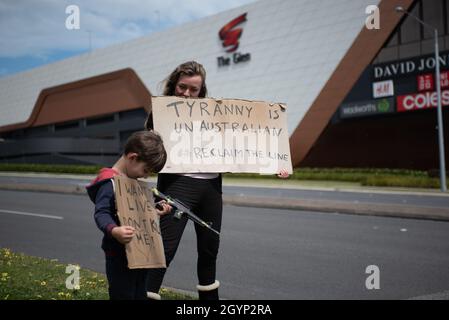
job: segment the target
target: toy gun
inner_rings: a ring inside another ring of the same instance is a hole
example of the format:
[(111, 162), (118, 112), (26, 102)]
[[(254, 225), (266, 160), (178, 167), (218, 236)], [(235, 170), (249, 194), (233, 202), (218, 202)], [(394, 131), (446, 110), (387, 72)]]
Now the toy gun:
[(175, 208), (174, 218), (181, 219), (182, 215), (186, 214), (188, 219), (192, 220), (193, 222), (198, 224), (212, 231), (218, 235), (220, 235), (220, 233), (211, 227), (211, 225), (207, 223), (197, 216), (188, 208), (178, 200), (164, 194), (155, 188), (150, 189), (154, 195), (164, 200), (171, 206)]

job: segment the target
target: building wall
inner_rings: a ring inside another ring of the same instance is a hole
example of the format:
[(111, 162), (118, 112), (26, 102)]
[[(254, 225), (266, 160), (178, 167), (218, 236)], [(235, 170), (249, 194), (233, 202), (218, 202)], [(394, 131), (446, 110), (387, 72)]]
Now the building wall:
[(0, 162), (7, 163), (21, 163), (92, 164), (111, 165), (117, 160), (117, 156), (123, 151), (123, 146), (126, 140), (133, 132), (142, 130), (147, 113), (142, 107), (137, 109), (111, 114), (100, 117), (89, 118), (56, 124), (52, 124), (12, 131), (5, 135), (5, 142), (0, 143)]
[[(203, 63), (208, 73), (207, 80), (210, 96), (283, 102), (288, 105), (288, 125), (290, 132), (294, 130), (364, 25), (366, 17), (365, 10), (366, 6), (379, 3), (372, 0), (263, 0), (190, 23), (121, 44), (98, 50), (11, 76), (0, 79), (0, 127), (27, 121), (40, 93), (44, 89), (126, 68), (132, 68), (150, 92), (160, 94), (160, 83), (179, 63), (193, 59)], [(218, 67), (217, 58), (228, 57), (232, 59), (233, 55), (226, 53), (218, 36), (219, 30), (230, 21), (247, 11), (247, 21), (241, 25), (243, 29), (238, 53), (251, 55), (251, 60), (226, 67)]]
[[(375, 64), (392, 61), (434, 53), (434, 46), (433, 33), (424, 27), (415, 20), (409, 17), (404, 17), (403, 21), (391, 36), (386, 44), (373, 62)], [(438, 29), (440, 50), (449, 50), (449, 0), (439, 0), (425, 1), (419, 0), (414, 2), (410, 12), (428, 24), (434, 26)]]
[[(0, 79), (0, 130), (11, 127), (16, 129), (3, 130), (2, 138), (19, 141), (15, 149), (6, 144), (0, 145), (0, 161), (13, 161), (16, 157), (28, 161), (78, 161), (102, 163), (120, 152), (120, 145), (132, 131), (140, 130), (144, 119), (143, 114), (128, 123), (121, 118), (133, 110), (143, 111), (149, 104), (127, 94), (126, 88), (120, 105), (113, 107), (96, 95), (104, 84), (87, 88), (81, 93), (54, 94), (46, 100), (50, 110), (57, 110), (62, 105), (60, 114), (50, 111), (42, 122), (29, 120), (43, 90), (129, 68), (141, 81), (146, 90), (160, 95), (161, 82), (179, 63), (192, 59), (202, 62), (208, 71), (207, 80), (210, 96), (285, 102), (287, 106), (288, 127), (290, 132), (302, 125), (303, 130), (291, 141), (292, 154), (305, 151), (293, 164), (301, 166), (356, 166), (428, 168), (435, 165), (433, 138), (435, 131), (431, 111), (405, 115), (388, 115), (354, 119), (339, 119), (339, 110), (332, 116), (339, 104), (365, 99), (371, 91), (370, 66), (363, 70), (368, 62), (378, 63), (390, 61), (429, 50), (429, 40), (418, 27), (418, 36), (414, 36), (416, 26), (406, 18), (393, 34), (389, 28), (394, 29), (398, 15), (392, 11), (394, 3), (388, 1), (350, 0), (264, 0), (165, 31), (38, 68), (16, 75)], [(238, 63), (232, 62), (234, 54), (225, 52), (217, 35), (220, 28), (231, 20), (247, 11), (247, 21), (240, 25), (243, 31), (237, 53), (251, 56), (249, 60)], [(415, 1), (415, 9), (430, 23), (436, 22), (443, 30), (447, 30), (447, 0)], [(366, 6), (376, 4), (389, 9), (382, 14), (381, 37), (364, 30)], [(109, 106), (100, 107), (89, 101), (87, 110), (100, 110), (94, 115), (77, 112), (77, 97), (91, 96)], [(59, 150), (46, 146), (49, 138), (57, 139), (67, 146)], [(307, 134), (314, 129), (316, 136), (311, 136), (307, 149), (297, 142), (305, 140)], [(232, 60), (229, 66), (219, 66), (218, 59), (223, 57)], [(314, 115), (304, 124), (305, 115), (312, 111)], [(413, 1), (397, 1), (407, 8)], [(90, 139), (95, 148), (85, 147), (86, 141)], [(414, 142), (415, 150), (409, 150), (410, 138)], [(39, 154), (40, 148), (53, 156)], [(444, 47), (447, 33), (443, 34), (441, 40)], [(412, 51), (410, 46), (420, 47), (419, 51)], [(102, 139), (108, 147), (100, 148)], [(16, 150), (25, 150), (28, 156)], [(316, 129), (319, 121), (323, 128)], [(342, 81), (346, 87), (341, 91)], [(111, 103), (119, 100), (112, 98)]]
[[(421, 94), (421, 97), (431, 96), (435, 89), (420, 89), (418, 83), (419, 76), (430, 75), (434, 80), (434, 53), (433, 46), (429, 46), (429, 40), (433, 45), (433, 40), (416, 21), (409, 17), (403, 19), (371, 64), (367, 66), (355, 85), (346, 97), (310, 151), (300, 165), (319, 167), (358, 167), (403, 168), (430, 170), (439, 168), (437, 108), (425, 108), (398, 113), (399, 97)], [(449, 76), (449, 55), (447, 38), (449, 33), (448, 19), (449, 1), (443, 0), (415, 1), (410, 12), (431, 25), (437, 26), (441, 35), (440, 39), (441, 72)], [(388, 99), (391, 109), (388, 113), (362, 114), (349, 118), (341, 116), (342, 109), (348, 106), (355, 105), (363, 106), (372, 103), (378, 103), (384, 99)], [(373, 96), (373, 83), (388, 80), (393, 84), (394, 93), (386, 97), (377, 98)], [(449, 123), (449, 106), (443, 106), (443, 121), (446, 159), (448, 159)], [(442, 82), (443, 90), (449, 90), (449, 81)], [(381, 68), (385, 74), (381, 76), (374, 69)]]
[[(398, 168), (430, 170), (439, 168), (439, 158), (437, 130), (437, 120), (435, 112), (417, 111), (419, 112), (402, 115), (399, 119), (396, 115), (367, 117), (362, 119), (351, 119), (329, 125), (301, 165), (305, 167), (338, 167), (391, 168)], [(449, 135), (446, 129), (445, 136), (445, 141), (449, 141)], [(446, 160), (449, 156), (447, 142), (446, 144)], [(449, 113), (446, 109), (445, 118), (447, 123)]]

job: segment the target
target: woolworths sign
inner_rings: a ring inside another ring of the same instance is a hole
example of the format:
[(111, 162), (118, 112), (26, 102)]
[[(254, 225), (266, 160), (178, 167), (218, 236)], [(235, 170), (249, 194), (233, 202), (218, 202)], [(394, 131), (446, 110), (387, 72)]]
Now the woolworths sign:
[(353, 103), (343, 104), (340, 108), (340, 118), (348, 118), (357, 117), (370, 116), (380, 114), (390, 113), (394, 112), (394, 98), (384, 98), (382, 99), (364, 101)]

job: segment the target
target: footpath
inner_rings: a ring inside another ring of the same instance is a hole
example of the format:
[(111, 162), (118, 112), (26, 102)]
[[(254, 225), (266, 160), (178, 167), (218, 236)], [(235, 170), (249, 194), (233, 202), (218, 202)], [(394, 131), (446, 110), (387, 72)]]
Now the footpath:
[[(223, 199), (225, 205), (246, 206), (261, 208), (267, 208), (311, 211), (380, 216), (449, 221), (449, 193), (443, 193), (436, 189), (394, 188), (365, 187), (355, 183), (328, 181), (304, 181), (284, 179), (259, 179), (223, 178), (223, 184), (224, 188)], [(33, 173), (0, 172), (0, 190), (16, 190), (42, 192), (49, 192), (73, 194), (86, 194), (85, 187), (95, 176), (89, 175), (55, 174)], [(448, 200), (446, 201), (439, 201), (440, 205), (415, 205), (398, 201), (396, 203), (375, 201), (371, 202), (360, 202), (353, 198), (343, 199), (328, 199), (324, 198), (291, 196), (291, 190), (320, 193), (337, 192), (343, 193), (376, 195), (418, 197), (432, 199)], [(150, 178), (145, 181), (156, 183), (156, 178)], [(245, 188), (251, 189), (251, 194), (245, 193)], [(271, 195), (270, 190), (276, 190), (276, 196)], [(233, 192), (234, 188), (239, 192)]]

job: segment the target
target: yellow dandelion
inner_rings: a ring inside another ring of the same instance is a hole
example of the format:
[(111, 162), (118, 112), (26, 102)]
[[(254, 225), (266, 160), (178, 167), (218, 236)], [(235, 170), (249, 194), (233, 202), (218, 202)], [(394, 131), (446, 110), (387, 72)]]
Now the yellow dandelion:
[(46, 281), (41, 281), (40, 284), (42, 286), (46, 286), (47, 285)]

